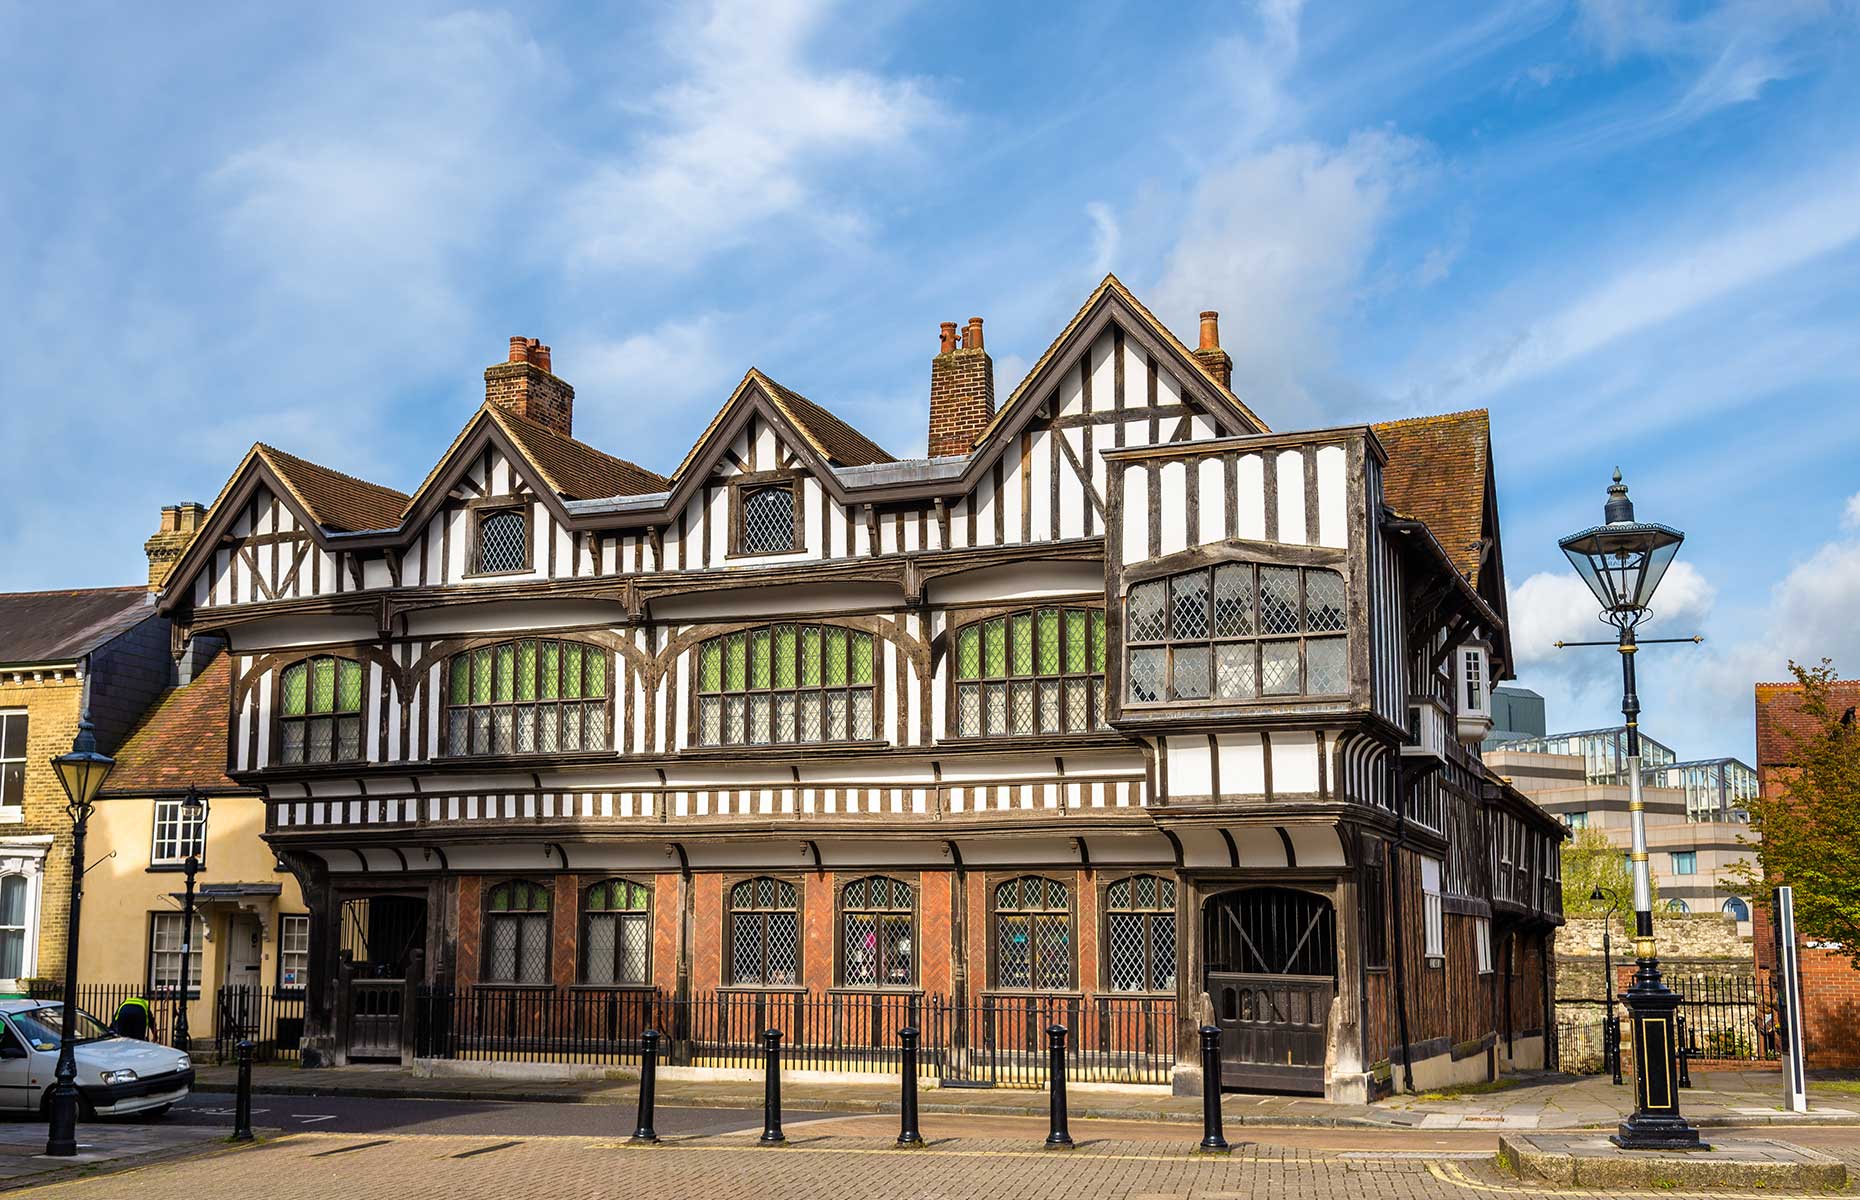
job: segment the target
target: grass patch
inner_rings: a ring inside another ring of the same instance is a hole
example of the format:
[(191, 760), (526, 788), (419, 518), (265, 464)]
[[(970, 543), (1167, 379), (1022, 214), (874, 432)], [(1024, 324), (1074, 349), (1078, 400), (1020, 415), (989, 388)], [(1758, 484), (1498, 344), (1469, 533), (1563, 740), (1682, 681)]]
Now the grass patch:
[(1416, 1099), (1425, 1102), (1446, 1101), (1470, 1096), (1494, 1093), (1517, 1086), (1517, 1080), (1508, 1078), (1464, 1084), (1439, 1090), (1420, 1093)]
[(1810, 1091), (1833, 1092), (1854, 1095), (1860, 1095), (1860, 1080), (1840, 1080), (1836, 1081), (1817, 1081), (1810, 1084)]

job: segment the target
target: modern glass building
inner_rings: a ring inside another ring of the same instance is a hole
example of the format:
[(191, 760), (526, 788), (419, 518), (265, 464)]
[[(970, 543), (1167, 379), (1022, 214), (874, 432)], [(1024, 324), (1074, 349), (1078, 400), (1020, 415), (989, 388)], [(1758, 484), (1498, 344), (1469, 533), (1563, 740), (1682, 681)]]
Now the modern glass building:
[[(1533, 753), (1577, 755), (1584, 759), (1586, 780), (1592, 785), (1626, 784), (1626, 726), (1615, 727), (1523, 738), (1502, 744), (1505, 750)], [(1678, 760), (1677, 752), (1642, 732), (1640, 739), (1642, 750), (1643, 784), (1648, 782), (1646, 771), (1675, 764)]]
[(1648, 765), (1643, 771), (1643, 786), (1682, 789), (1685, 794), (1688, 819), (1695, 821), (1727, 821), (1748, 823), (1748, 810), (1759, 791), (1758, 775), (1754, 768), (1732, 757)]

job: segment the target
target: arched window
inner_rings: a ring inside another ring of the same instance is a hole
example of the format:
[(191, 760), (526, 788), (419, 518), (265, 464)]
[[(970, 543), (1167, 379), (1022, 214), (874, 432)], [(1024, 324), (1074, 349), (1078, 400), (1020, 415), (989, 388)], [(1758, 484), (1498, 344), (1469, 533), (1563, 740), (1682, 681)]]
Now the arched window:
[(280, 674), (277, 711), (278, 761), (285, 764), (323, 763), (357, 761), (362, 755), (361, 732), (363, 700), (363, 667), (358, 661), (319, 655), (287, 666)]
[(744, 489), (740, 496), (738, 552), (745, 555), (784, 553), (795, 549), (798, 543), (797, 528), (800, 517), (794, 482), (782, 483)]
[(912, 888), (902, 881), (881, 875), (850, 881), (841, 891), (842, 934), (841, 945), (841, 985), (848, 987), (909, 987), (915, 985), (914, 952), (914, 897)]
[(985, 619), (962, 626), (955, 635), (953, 734), (958, 737), (1025, 735), (1086, 732), (1098, 727), (1102, 719), (1105, 648), (1104, 614), (1101, 609), (1046, 608)]
[(799, 981), (799, 928), (797, 894), (793, 883), (768, 877), (760, 877), (736, 883), (729, 892), (730, 984), (741, 986), (793, 986)]
[(1227, 563), (1131, 586), (1126, 603), (1127, 701), (1136, 704), (1213, 700), (1240, 701), (1279, 696), (1336, 696), (1349, 692), (1346, 622), (1347, 604), (1343, 575), (1330, 569)]
[(610, 725), (608, 653), (604, 648), (567, 641), (524, 639), (463, 651), (448, 660), (447, 755), (547, 754), (608, 749)]
[(646, 886), (623, 878), (598, 882), (585, 891), (580, 974), (583, 984), (643, 985), (649, 982), (651, 934), (650, 893)]
[(726, 746), (864, 741), (877, 739), (876, 646), (871, 633), (832, 626), (783, 624), (722, 635), (702, 643), (697, 650), (696, 743), (705, 746)]
[(1109, 983), (1112, 991), (1137, 992), (1173, 991), (1175, 984), (1175, 886), (1172, 880), (1147, 874), (1116, 881), (1105, 890)]
[(1677, 914), (1687, 914), (1691, 911), (1688, 903), (1683, 899), (1676, 897), (1671, 897), (1664, 903), (1667, 911)]
[(996, 988), (1046, 991), (1070, 989), (1074, 983), (1069, 890), (1063, 883), (1031, 874), (1003, 882), (995, 887), (993, 910), (995, 958), (995, 984)]
[(483, 940), (484, 950), (482, 981), (489, 983), (546, 985), (550, 982), (549, 967), (551, 891), (543, 884), (525, 880), (509, 880), (490, 888), (486, 895)]

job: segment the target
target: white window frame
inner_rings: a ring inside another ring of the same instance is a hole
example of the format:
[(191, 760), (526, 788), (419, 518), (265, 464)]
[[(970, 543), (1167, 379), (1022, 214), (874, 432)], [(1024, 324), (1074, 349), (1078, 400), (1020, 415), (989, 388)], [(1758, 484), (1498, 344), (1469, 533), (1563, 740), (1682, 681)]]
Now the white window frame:
[[(147, 982), (150, 994), (167, 998), (172, 997), (179, 982), (179, 960), (183, 944), (179, 937), (183, 913), (178, 912), (156, 912), (151, 914), (148, 949)], [(186, 989), (190, 999), (200, 996), (204, 967), (205, 921), (197, 911), (194, 915), (194, 936), (187, 945), (189, 956), (189, 978)], [(158, 965), (169, 959), (175, 960), (170, 970), (162, 971)]]
[[(30, 718), (27, 710), (21, 709), (0, 710), (0, 779), (8, 767), (17, 767), (21, 778), (19, 803), (10, 804), (0, 803), (0, 823), (19, 823), (24, 821), (24, 797), (25, 777), (29, 756)], [(5, 726), (17, 721), (25, 728), (20, 737), (19, 754), (15, 756), (5, 756)], [(5, 794), (0, 789), (0, 797)]]
[(1482, 917), (1474, 919), (1475, 936), (1474, 941), (1477, 973), (1482, 975), (1491, 974), (1494, 970), (1491, 939), (1490, 920)]
[(1444, 905), (1441, 885), (1443, 864), (1439, 859), (1423, 856), (1420, 861), (1423, 898), (1424, 928), (1424, 953), (1432, 965), (1443, 965), (1445, 955), (1444, 932)]
[(187, 825), (192, 825), (196, 831), (193, 840), (201, 867), (205, 865), (207, 815), (204, 804), (190, 823), (186, 816), (182, 799), (155, 799), (154, 804), (150, 861), (151, 866), (184, 866), (187, 856)]
[(13, 991), (22, 991), (25, 981), (38, 977), (39, 929), (44, 877), (44, 861), (53, 844), (52, 834), (15, 836), (0, 841), (0, 876), (17, 875), (26, 879), (26, 907), (20, 974), (16, 979), (0, 979), (0, 986)]
[[(278, 964), (277, 989), (283, 991), (293, 991), (306, 989), (309, 975), (310, 945), (310, 916), (306, 913), (285, 913), (279, 915), (278, 938)], [(286, 975), (293, 960), (301, 960), (302, 965), (295, 979), (287, 982)]]

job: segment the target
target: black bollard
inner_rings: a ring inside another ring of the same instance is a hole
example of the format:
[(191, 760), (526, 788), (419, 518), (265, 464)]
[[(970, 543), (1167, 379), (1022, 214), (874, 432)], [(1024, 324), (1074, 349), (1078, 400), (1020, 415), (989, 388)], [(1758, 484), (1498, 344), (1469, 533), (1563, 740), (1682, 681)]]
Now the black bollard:
[(642, 1053), (640, 1087), (636, 1128), (630, 1140), (634, 1143), (649, 1144), (660, 1141), (655, 1128), (656, 1070), (657, 1052), (660, 1035), (657, 1030), (648, 1029), (642, 1032)]
[(242, 1039), (236, 1046), (238, 1068), (235, 1107), (234, 1130), (231, 1138), (232, 1142), (249, 1142), (254, 1140), (251, 1118), (252, 1108), (252, 1074), (253, 1044), (249, 1039)]
[(899, 1031), (902, 1050), (901, 1067), (902, 1071), (901, 1128), (896, 1143), (899, 1147), (913, 1148), (923, 1146), (924, 1142), (919, 1129), (917, 1086), (917, 1046), (919, 1030), (907, 1026)]
[(1199, 1027), (1202, 1075), (1204, 1134), (1198, 1148), (1201, 1153), (1229, 1153), (1230, 1147), (1222, 1132), (1220, 1043), (1221, 1033), (1218, 1027), (1206, 1025)]
[(1045, 1143), (1048, 1149), (1071, 1149), (1074, 1144), (1068, 1130), (1065, 1076), (1065, 1049), (1067, 1033), (1066, 1027), (1055, 1023), (1047, 1031), (1050, 1041), (1049, 1059), (1050, 1131)]
[(1688, 1041), (1686, 1020), (1683, 1014), (1677, 1014), (1676, 1019), (1677, 1035), (1678, 1085), (1684, 1089), (1692, 1086), (1689, 1069), (1689, 1061), (1692, 1051)]
[(758, 1143), (766, 1145), (779, 1145), (786, 1142), (781, 1128), (780, 1113), (781, 1108), (779, 1067), (781, 1032), (775, 1029), (765, 1031), (765, 1126)]

